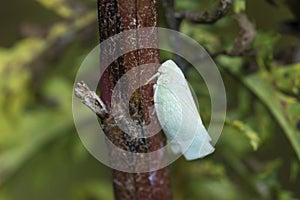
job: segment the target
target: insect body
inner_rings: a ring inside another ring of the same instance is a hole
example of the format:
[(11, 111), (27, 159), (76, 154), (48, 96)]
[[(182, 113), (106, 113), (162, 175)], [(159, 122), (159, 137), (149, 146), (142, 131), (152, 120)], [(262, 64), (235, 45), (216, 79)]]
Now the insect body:
[(154, 103), (158, 119), (174, 153), (182, 153), (187, 160), (191, 160), (203, 157), (213, 152), (214, 148), (210, 143), (211, 139), (202, 122), (187, 82), (181, 70), (172, 60), (168, 60), (161, 65), (158, 70), (158, 73), (153, 76), (148, 82), (155, 77), (158, 77), (156, 84), (154, 86)]

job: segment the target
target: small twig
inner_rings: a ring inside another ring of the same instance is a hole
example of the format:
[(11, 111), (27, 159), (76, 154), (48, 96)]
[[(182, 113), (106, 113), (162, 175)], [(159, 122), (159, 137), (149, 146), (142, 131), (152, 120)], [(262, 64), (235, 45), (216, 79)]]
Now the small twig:
[(214, 58), (218, 57), (220, 55), (225, 55), (231, 57), (236, 57), (247, 56), (254, 57), (256, 56), (256, 52), (255, 51), (251, 49), (247, 49), (242, 51), (237, 52), (233, 51), (233, 48), (232, 50), (228, 50), (222, 49), (222, 50), (212, 53), (208, 52), (211, 57)]
[(216, 8), (209, 12), (207, 11), (202, 12), (188, 11), (184, 11), (176, 13), (175, 14), (175, 18), (181, 20), (185, 19), (192, 22), (196, 23), (205, 24), (210, 24), (214, 23), (220, 19), (228, 13), (230, 9), (232, 4), (232, 0), (220, 0)]
[(245, 14), (240, 14), (236, 16), (238, 23), (242, 30), (236, 38), (234, 42), (234, 45), (232, 51), (231, 49), (231, 54), (240, 54), (248, 50), (256, 35), (256, 32), (254, 24), (251, 22)]
[[(189, 11), (175, 12), (174, 4), (174, 0), (162, 0), (162, 3), (165, 9), (166, 13), (166, 18), (171, 29), (179, 31), (181, 23), (184, 19), (197, 23), (207, 24), (209, 23), (213, 23), (225, 16), (229, 11), (231, 7), (232, 3), (232, 0), (219, 0), (219, 5), (210, 12), (204, 11), (206, 12), (197, 12)], [(183, 59), (179, 56), (175, 54), (175, 60), (181, 67), (183, 70), (188, 67), (187, 66)], [(176, 38), (171, 37), (170, 39), (173, 48), (176, 49), (181, 48), (177, 45), (176, 41)]]
[(254, 52), (250, 49), (249, 48), (254, 39), (256, 35), (256, 30), (254, 24), (249, 20), (245, 14), (240, 14), (236, 16), (238, 23), (241, 28), (241, 32), (239, 34), (235, 39), (234, 44), (231, 50), (228, 51), (224, 49), (212, 54), (209, 54), (213, 57), (216, 57), (222, 54), (223, 55), (232, 56), (230, 57), (242, 56), (246, 55), (255, 56), (255, 52)]
[(82, 82), (77, 83), (74, 90), (75, 92), (75, 96), (79, 98), (82, 102), (84, 104), (89, 108), (95, 113), (102, 118), (108, 114), (108, 112), (105, 105), (98, 95), (93, 91), (92, 92), (84, 81), (80, 81)]

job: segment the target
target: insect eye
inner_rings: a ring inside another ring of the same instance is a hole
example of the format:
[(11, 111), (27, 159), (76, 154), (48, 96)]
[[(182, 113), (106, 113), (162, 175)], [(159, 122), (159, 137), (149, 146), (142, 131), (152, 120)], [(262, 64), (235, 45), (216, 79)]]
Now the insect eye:
[(94, 103), (97, 107), (100, 106), (100, 103), (95, 99), (94, 98), (95, 102)]

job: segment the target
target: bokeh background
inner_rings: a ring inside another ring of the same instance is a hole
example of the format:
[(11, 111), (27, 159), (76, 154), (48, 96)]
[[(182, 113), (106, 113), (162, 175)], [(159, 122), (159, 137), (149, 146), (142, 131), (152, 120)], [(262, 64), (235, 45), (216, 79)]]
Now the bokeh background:
[[(82, 200), (113, 199), (113, 193), (110, 169), (93, 158), (82, 145), (76, 132), (71, 111), (73, 86), (76, 72), (85, 56), (99, 43), (97, 21), (96, 0), (21, 0), (1, 1), (0, 13), (0, 200), (26, 200), (69, 199)], [(236, 20), (237, 13), (246, 13), (249, 19), (256, 26), (256, 35), (249, 48), (253, 54), (239, 56), (221, 55), (216, 56), (215, 60), (222, 74), (226, 88), (228, 105), (227, 116), (224, 130), (217, 144), (215, 153), (204, 159), (188, 162), (181, 158), (170, 166), (174, 199), (282, 199), (287, 200), (300, 198), (300, 177), (299, 173), (300, 145), (300, 38), (297, 12), (300, 8), (299, 1), (289, 1), (235, 0), (232, 10), (228, 15), (214, 24), (199, 25), (183, 21), (180, 30), (196, 40), (211, 52), (216, 52), (233, 48), (235, 39), (242, 31)], [(184, 71), (197, 95), (203, 121), (207, 126), (210, 118), (210, 101), (205, 85), (192, 69), (188, 68)], [(176, 0), (176, 9), (209, 10), (215, 6), (216, 1)], [(167, 27), (164, 8), (160, 4), (159, 11), (160, 27)], [(169, 55), (162, 51), (161, 56), (164, 61)]]

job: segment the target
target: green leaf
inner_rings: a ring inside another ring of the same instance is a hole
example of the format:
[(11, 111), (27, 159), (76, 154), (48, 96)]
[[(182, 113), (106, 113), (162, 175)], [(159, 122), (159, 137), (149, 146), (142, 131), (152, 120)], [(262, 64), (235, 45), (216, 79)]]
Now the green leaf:
[(51, 10), (52, 10), (58, 15), (65, 18), (69, 18), (74, 17), (75, 13), (71, 7), (68, 4), (66, 0), (50, 0), (52, 1), (44, 0), (35, 0), (45, 7)]
[(236, 13), (240, 13), (245, 11), (246, 9), (246, 1), (244, 0), (234, 0), (233, 7), (234, 12)]
[(244, 133), (247, 138), (248, 138), (251, 145), (253, 149), (253, 150), (257, 150), (257, 149), (259, 146), (261, 141), (258, 135), (251, 127), (247, 125), (243, 122), (239, 120), (235, 120), (233, 121), (227, 120), (226, 122), (230, 125), (237, 129), (241, 132)]
[(257, 63), (261, 70), (262, 69), (270, 69), (273, 61), (273, 53), (276, 45), (281, 37), (279, 34), (277, 34), (266, 32), (258, 32), (253, 42), (253, 49), (254, 47), (256, 54), (257, 52), (256, 61)]
[[(242, 81), (242, 83), (258, 97), (260, 101), (264, 103), (268, 108), (284, 131), (300, 161), (300, 131), (299, 126), (300, 120), (299, 116), (300, 110), (300, 102), (294, 100), (284, 95), (277, 90), (276, 86), (274, 86), (272, 76), (266, 71), (262, 71), (255, 74), (247, 75), (243, 75), (241, 72), (241, 66), (236, 61), (238, 59), (232, 59), (232, 63), (228, 61), (232, 58), (229, 58), (225, 56), (219, 58), (219, 62), (231, 73), (235, 76)], [(233, 62), (238, 64), (233, 67)]]
[(300, 63), (297, 63), (292, 65), (286, 66), (280, 66), (272, 71), (273, 79), (273, 81), (277, 88), (281, 91), (289, 95), (295, 96), (299, 98), (300, 100)]

